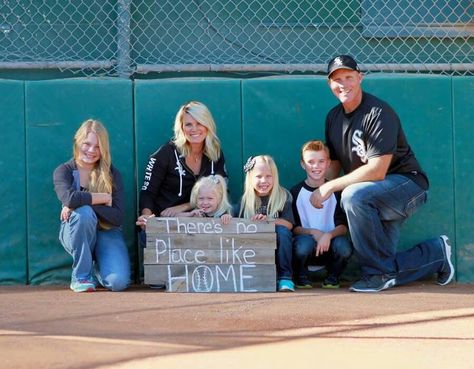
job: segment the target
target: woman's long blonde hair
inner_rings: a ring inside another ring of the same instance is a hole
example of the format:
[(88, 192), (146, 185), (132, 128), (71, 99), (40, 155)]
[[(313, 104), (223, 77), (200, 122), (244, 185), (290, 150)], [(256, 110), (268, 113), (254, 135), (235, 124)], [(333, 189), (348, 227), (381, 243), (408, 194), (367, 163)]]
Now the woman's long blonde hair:
[[(257, 213), (257, 211), (261, 205), (261, 199), (255, 192), (252, 178), (255, 166), (262, 163), (268, 166), (273, 176), (273, 186), (270, 192), (267, 208), (267, 216), (270, 218), (278, 218), (278, 212), (283, 210), (287, 198), (287, 194), (284, 188), (280, 186), (277, 167), (272, 157), (268, 155), (260, 155), (250, 159), (246, 166), (246, 172), (244, 189), (244, 193), (241, 200), (240, 212), (239, 216), (245, 218), (250, 218)], [(249, 163), (251, 167), (247, 167)]]
[(89, 119), (83, 122), (75, 134), (73, 142), (73, 153), (74, 159), (77, 163), (79, 155), (79, 151), (82, 144), (86, 139), (88, 134), (92, 132), (96, 134), (98, 140), (100, 151), (100, 158), (91, 172), (90, 175), (88, 188), (89, 192), (93, 192), (112, 193), (113, 185), (111, 170), (111, 159), (109, 141), (107, 130), (105, 128), (98, 120)]
[(199, 191), (204, 188), (209, 189), (215, 192), (218, 197), (219, 201), (219, 205), (215, 212), (212, 215), (215, 217), (219, 217), (225, 214), (231, 214), (231, 205), (228, 197), (226, 180), (220, 175), (212, 175), (205, 177), (201, 177), (194, 185), (191, 192), (190, 199), (190, 204), (195, 208), (197, 208), (197, 200), (199, 195)]
[(187, 156), (191, 153), (191, 148), (185, 136), (183, 129), (183, 125), (184, 117), (186, 113), (190, 114), (197, 122), (207, 128), (207, 133), (204, 144), (203, 152), (211, 161), (217, 161), (220, 156), (220, 142), (217, 136), (215, 123), (211, 113), (205, 105), (197, 101), (191, 101), (181, 106), (176, 115), (174, 125), (174, 136), (173, 141), (182, 155)]

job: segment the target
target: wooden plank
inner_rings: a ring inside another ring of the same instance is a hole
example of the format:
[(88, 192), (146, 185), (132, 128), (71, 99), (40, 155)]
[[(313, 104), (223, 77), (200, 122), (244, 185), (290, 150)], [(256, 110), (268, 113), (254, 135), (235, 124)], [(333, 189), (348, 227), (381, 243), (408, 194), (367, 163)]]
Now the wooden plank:
[(271, 248), (256, 248), (230, 247), (219, 249), (208, 249), (170, 248), (157, 246), (156, 248), (144, 248), (144, 264), (275, 264), (275, 250)]
[(222, 247), (231, 246), (232, 243), (239, 247), (266, 248), (276, 249), (276, 233), (264, 233), (233, 235), (218, 235), (196, 234), (167, 234), (147, 233), (147, 240), (146, 247), (149, 248), (163, 247), (164, 244), (174, 248), (201, 249), (221, 249)]
[(275, 225), (274, 221), (270, 221), (254, 222), (247, 219), (237, 218), (233, 218), (229, 224), (225, 225), (221, 223), (220, 219), (212, 218), (198, 218), (174, 217), (170, 218), (156, 217), (148, 218), (146, 229), (148, 233), (166, 233), (199, 234), (241, 234), (264, 233), (275, 233)]
[(222, 265), (213, 264), (209, 265), (205, 264), (199, 265), (145, 265), (145, 284), (165, 284), (168, 292), (276, 292), (276, 269), (275, 265), (255, 265), (242, 264), (238, 265), (234, 264)]

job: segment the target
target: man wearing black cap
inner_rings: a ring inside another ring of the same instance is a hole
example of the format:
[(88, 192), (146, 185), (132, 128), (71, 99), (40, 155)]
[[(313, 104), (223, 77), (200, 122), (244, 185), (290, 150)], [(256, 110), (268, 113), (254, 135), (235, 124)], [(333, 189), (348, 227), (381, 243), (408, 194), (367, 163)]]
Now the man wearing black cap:
[(362, 91), (361, 85), (363, 77), (355, 60), (349, 55), (341, 55), (332, 59), (328, 65), (328, 84), (334, 95), (339, 99), (340, 103), (329, 112), (326, 118), (326, 141), (331, 153), (331, 173), (333, 178), (338, 175), (342, 167), (344, 175), (326, 182), (312, 193), (311, 202), (316, 208), (321, 208), (324, 202), (333, 192), (342, 191), (341, 204), (347, 216), (351, 237), (361, 265), (362, 278), (350, 287), (351, 292), (377, 292), (398, 285), (404, 284), (434, 273), (438, 274), (438, 284), (443, 285), (448, 284), (454, 276), (454, 269), (451, 259), (451, 248), (448, 238), (444, 235), (421, 243), (408, 250), (397, 253), (397, 246), (401, 224), (422, 205), (426, 202), (429, 183), (406, 139), (398, 116), (388, 104), (374, 96)]

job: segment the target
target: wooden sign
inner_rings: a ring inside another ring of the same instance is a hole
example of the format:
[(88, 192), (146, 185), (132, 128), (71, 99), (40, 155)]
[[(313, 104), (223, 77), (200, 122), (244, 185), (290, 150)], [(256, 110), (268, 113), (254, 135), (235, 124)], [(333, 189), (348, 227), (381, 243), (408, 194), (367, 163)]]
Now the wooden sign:
[(147, 243), (144, 253), (145, 284), (165, 284), (168, 292), (276, 292), (276, 273), (275, 260), (276, 238), (274, 222), (261, 222), (255, 223), (245, 219), (235, 218), (227, 225), (223, 225), (218, 218), (150, 218), (147, 223)]

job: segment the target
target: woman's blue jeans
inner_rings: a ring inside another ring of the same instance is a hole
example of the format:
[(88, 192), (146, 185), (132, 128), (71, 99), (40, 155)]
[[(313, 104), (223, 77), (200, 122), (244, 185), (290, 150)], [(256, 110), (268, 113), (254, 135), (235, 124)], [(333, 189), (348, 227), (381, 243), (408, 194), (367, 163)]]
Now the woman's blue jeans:
[(352, 241), (361, 265), (362, 275), (378, 275), (382, 274), (392, 277), (396, 277), (397, 284), (402, 284), (417, 280), (427, 275), (438, 272), (442, 267), (445, 260), (441, 238), (436, 238), (424, 241), (405, 251), (396, 253), (402, 223), (427, 201), (427, 192), (410, 179), (402, 175), (396, 174), (388, 174), (383, 181), (363, 182), (351, 185), (342, 191), (341, 204), (347, 216)]
[(339, 278), (343, 272), (352, 253), (352, 247), (350, 241), (344, 236), (339, 236), (332, 239), (330, 247), (328, 251), (317, 257), (315, 255), (316, 247), (317, 243), (312, 235), (302, 234), (294, 236), (293, 247), (293, 251), (295, 278), (298, 280), (305, 280), (308, 276), (308, 265), (323, 265), (327, 268), (328, 276)]
[[(128, 286), (130, 282), (130, 263), (127, 248), (120, 228), (114, 228), (107, 230), (98, 230), (98, 220), (94, 211), (91, 206), (83, 206), (73, 210), (67, 222), (62, 222), (60, 230), (59, 239), (63, 247), (73, 257), (72, 274), (72, 281), (83, 279), (92, 279), (94, 273), (101, 285), (110, 290), (115, 291), (125, 290)], [(94, 272), (94, 261), (98, 270)]]

